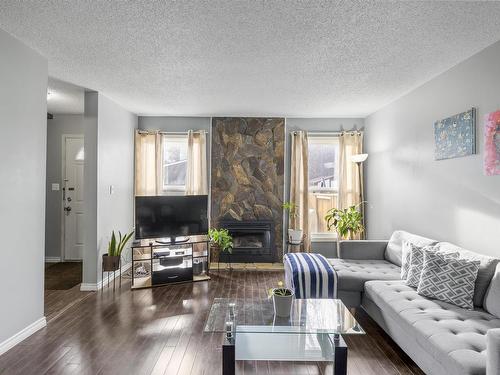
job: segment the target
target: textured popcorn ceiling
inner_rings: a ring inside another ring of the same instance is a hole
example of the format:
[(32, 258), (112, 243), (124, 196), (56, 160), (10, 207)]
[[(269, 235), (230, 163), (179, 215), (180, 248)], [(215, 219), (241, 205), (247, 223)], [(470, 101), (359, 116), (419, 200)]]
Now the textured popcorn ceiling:
[(49, 78), (48, 84), (47, 107), (47, 111), (52, 114), (83, 114), (84, 110), (84, 94), (85, 90), (82, 88), (53, 78)]
[(321, 116), (365, 116), (433, 77), (500, 39), (500, 2), (420, 2), (314, 1), (148, 1), (34, 1), (2, 0), (0, 7), (0, 28), (16, 36), (48, 57), (50, 76), (101, 92), (138, 114), (193, 115)]

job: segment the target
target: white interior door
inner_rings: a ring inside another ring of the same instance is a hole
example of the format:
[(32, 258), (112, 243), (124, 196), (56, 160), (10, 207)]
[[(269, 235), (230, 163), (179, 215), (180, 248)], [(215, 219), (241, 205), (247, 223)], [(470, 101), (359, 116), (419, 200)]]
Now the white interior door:
[(84, 197), (83, 193), (84, 179), (84, 140), (83, 136), (64, 136), (63, 141), (64, 148), (63, 169), (63, 237), (64, 248), (63, 251), (64, 256), (64, 260), (83, 260), (83, 255), (84, 233), (83, 227), (84, 223), (83, 218)]

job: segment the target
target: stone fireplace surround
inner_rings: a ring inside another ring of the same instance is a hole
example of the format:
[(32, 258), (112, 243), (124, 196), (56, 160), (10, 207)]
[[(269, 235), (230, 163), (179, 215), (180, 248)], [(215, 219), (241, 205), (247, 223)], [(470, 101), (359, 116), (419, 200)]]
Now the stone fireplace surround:
[(250, 243), (251, 247), (242, 245), (230, 260), (240, 262), (281, 262), (283, 250), (283, 213), (282, 208), (284, 184), (284, 159), (285, 131), (283, 118), (250, 118), (226, 117), (212, 119), (211, 155), (211, 227), (223, 227), (223, 224), (246, 221), (250, 224), (265, 224), (272, 225), (274, 230), (269, 233), (272, 243), (267, 250), (264, 246), (260, 255), (256, 249), (256, 243)]

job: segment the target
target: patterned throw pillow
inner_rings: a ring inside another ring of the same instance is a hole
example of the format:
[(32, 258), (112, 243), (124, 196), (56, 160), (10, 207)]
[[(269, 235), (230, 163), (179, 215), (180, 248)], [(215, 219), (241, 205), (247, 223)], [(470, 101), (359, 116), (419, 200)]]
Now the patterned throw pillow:
[(408, 276), (408, 272), (410, 267), (410, 260), (412, 247), (415, 246), (410, 242), (406, 240), (405, 239), (402, 243), (402, 259), (401, 274), (401, 278), (402, 280), (406, 280)]
[(450, 303), (469, 310), (473, 310), (473, 300), (475, 284), (479, 268), (480, 262), (461, 258), (451, 257), (446, 254), (433, 251), (425, 251), (423, 255), (424, 259), (424, 263), (417, 291), (418, 294)]
[(408, 243), (410, 248), (411, 248), (410, 253), (410, 264), (408, 270), (406, 281), (406, 285), (417, 288), (420, 280), (420, 277), (423, 266), (424, 258), (424, 249), (434, 249), (433, 247), (427, 246), (423, 248), (416, 246), (411, 243)]

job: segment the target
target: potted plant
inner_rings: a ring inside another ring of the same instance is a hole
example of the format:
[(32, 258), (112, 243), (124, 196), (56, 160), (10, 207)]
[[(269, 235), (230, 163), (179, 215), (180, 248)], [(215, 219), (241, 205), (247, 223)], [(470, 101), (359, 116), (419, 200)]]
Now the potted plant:
[(327, 230), (330, 231), (333, 227), (337, 234), (337, 253), (339, 249), (339, 240), (353, 239), (356, 234), (362, 232), (364, 229), (363, 222), (363, 218), (359, 208), (361, 204), (351, 206), (348, 208), (343, 209), (335, 208), (330, 209), (324, 219), (325, 219), (327, 226)]
[(289, 317), (293, 300), (294, 294), (293, 290), (288, 288), (284, 287), (283, 282), (279, 281), (278, 284), (278, 288), (270, 288), (269, 293), (270, 298), (272, 298), (274, 307), (275, 315), (279, 317)]
[(102, 266), (104, 272), (109, 272), (118, 270), (120, 266), (120, 260), (122, 252), (126, 244), (130, 239), (133, 235), (134, 231), (133, 231), (128, 234), (123, 235), (119, 231), (119, 235), (118, 240), (113, 230), (108, 246), (108, 250), (107, 254), (103, 254), (103, 262)]
[(212, 252), (212, 256), (214, 259), (214, 261), (219, 261), (219, 257), (221, 253), (226, 253), (231, 254), (233, 247), (233, 241), (232, 237), (227, 229), (222, 229), (211, 228), (208, 232), (209, 241), (211, 246)]
[(301, 243), (303, 239), (303, 231), (300, 229), (294, 229), (290, 227), (291, 225), (292, 219), (296, 219), (299, 216), (296, 204), (292, 202), (284, 202), (282, 206), (285, 211), (288, 211), (289, 220), (288, 237), (290, 243), (293, 244), (297, 244), (297, 245)]

